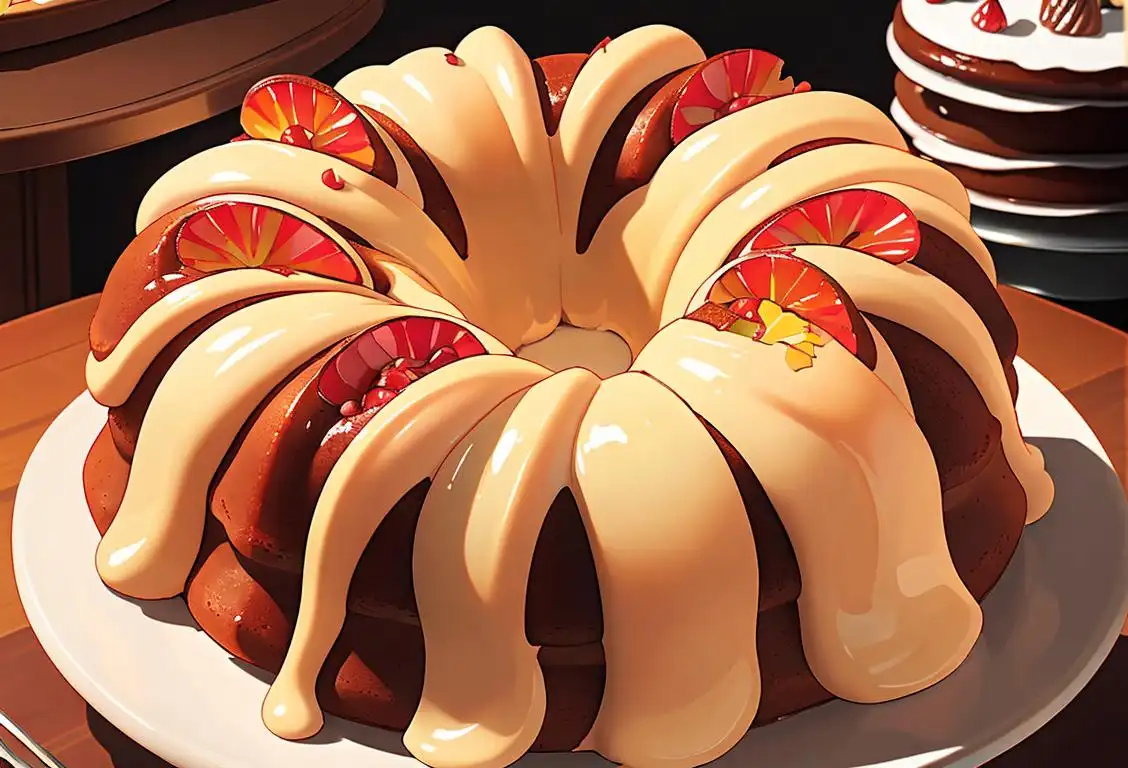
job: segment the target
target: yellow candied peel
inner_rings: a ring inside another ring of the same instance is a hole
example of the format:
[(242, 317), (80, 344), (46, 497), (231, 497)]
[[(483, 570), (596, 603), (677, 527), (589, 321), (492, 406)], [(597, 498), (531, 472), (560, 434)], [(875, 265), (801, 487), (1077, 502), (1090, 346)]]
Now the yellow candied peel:
[(794, 313), (786, 310), (771, 300), (762, 299), (757, 310), (760, 322), (742, 319), (735, 322), (728, 330), (766, 344), (782, 344), (786, 346), (785, 360), (794, 372), (812, 367), (816, 357), (815, 348), (825, 346), (827, 340), (817, 333), (807, 321)]

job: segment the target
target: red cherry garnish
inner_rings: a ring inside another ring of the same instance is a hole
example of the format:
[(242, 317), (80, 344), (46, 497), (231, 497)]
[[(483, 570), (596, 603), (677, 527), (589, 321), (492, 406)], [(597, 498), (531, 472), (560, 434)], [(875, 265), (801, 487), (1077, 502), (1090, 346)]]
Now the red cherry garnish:
[(333, 169), (327, 169), (322, 173), (321, 178), (322, 183), (327, 187), (333, 190), (341, 190), (345, 187), (345, 183)]
[(313, 146), (313, 134), (306, 128), (299, 125), (290, 125), (280, 133), (279, 142), (288, 144), (305, 149), (311, 149)]
[(340, 411), (341, 416), (346, 418), (357, 415), (361, 410), (361, 404), (355, 400), (349, 400), (340, 406), (339, 413)]
[(447, 63), (454, 66), (458, 66), (462, 65), (462, 61), (456, 54), (452, 53), (445, 54), (445, 59)]
[(734, 301), (728, 306), (729, 311), (747, 320), (756, 320), (758, 316), (758, 308), (761, 300), (757, 298), (742, 298)]
[(402, 390), (411, 384), (414, 379), (410, 374), (403, 370), (390, 368), (381, 375), (377, 386), (391, 389), (397, 392)]
[(363, 409), (366, 410), (376, 407), (381, 407), (389, 402), (397, 396), (398, 392), (389, 389), (381, 388), (377, 388), (366, 393), (363, 403)]
[(1005, 12), (999, 0), (986, 0), (977, 8), (972, 17), (972, 22), (978, 29), (990, 33), (998, 33), (1004, 31), (1009, 25)]

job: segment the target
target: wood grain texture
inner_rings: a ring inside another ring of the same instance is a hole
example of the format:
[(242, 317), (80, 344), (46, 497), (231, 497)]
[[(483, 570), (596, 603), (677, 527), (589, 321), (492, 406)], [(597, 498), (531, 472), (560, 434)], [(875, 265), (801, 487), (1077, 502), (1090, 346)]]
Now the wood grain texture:
[(64, 165), (43, 168), (0, 175), (0, 232), (4, 233), (0, 251), (0, 264), (4, 269), (5, 278), (0, 283), (0, 323), (71, 298), (70, 253), (67, 227), (59, 224), (67, 221), (68, 211), (67, 173)]
[[(83, 768), (165, 768), (167, 764), (136, 745), (86, 705), (56, 671), (28, 628), (15, 591), (9, 544), (13, 496), (24, 463), (47, 425), (83, 389), (82, 368), (86, 352), (86, 331), (98, 297), (88, 297), (0, 326), (0, 428), (0, 536), (6, 543), (0, 550), (0, 706), (67, 765)], [(1128, 335), (1028, 294), (1003, 288), (1003, 296), (1019, 324), (1021, 355), (1062, 390), (1093, 428), (1123, 478), (1128, 476), (1128, 449), (1125, 399), (1128, 395)], [(991, 768), (1059, 768), (1066, 765), (1097, 766), (1128, 764), (1128, 742), (1123, 731), (1128, 718), (1128, 639), (1121, 639), (1098, 674), (1073, 702), (1047, 726), (1008, 753), (988, 763)]]

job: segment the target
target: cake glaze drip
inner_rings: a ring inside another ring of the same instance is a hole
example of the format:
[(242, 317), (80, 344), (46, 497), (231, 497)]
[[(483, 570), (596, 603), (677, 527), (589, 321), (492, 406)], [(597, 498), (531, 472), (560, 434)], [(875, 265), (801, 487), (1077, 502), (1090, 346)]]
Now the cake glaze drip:
[[(842, 699), (877, 703), (920, 691), (959, 667), (978, 637), (983, 616), (948, 555), (936, 462), (916, 420), (900, 363), (869, 317), (893, 321), (930, 339), (965, 370), (1002, 431), (1004, 456), (1025, 490), (1029, 522), (1048, 510), (1053, 489), (1038, 452), (1023, 441), (993, 336), (967, 298), (910, 261), (893, 264), (843, 244), (793, 245), (788, 252), (841, 287), (876, 358), (867, 366), (787, 301), (785, 285), (727, 331), (685, 317), (713, 300), (717, 278), (760, 252), (725, 263), (751, 229), (809, 198), (845, 189), (887, 193), (964, 249), (979, 279), (995, 284), (990, 257), (969, 227), (967, 193), (949, 173), (908, 153), (897, 128), (877, 110), (849, 96), (814, 92), (788, 93), (723, 115), (682, 138), (642, 186), (613, 203), (583, 255), (575, 247), (580, 210), (596, 153), (617, 115), (649, 83), (707, 61), (694, 40), (668, 27), (645, 27), (609, 41), (583, 60), (552, 135), (548, 134), (531, 61), (500, 29), (479, 29), (453, 52), (432, 48), (350, 74), (337, 88), (382, 147), (344, 155), (252, 137), (196, 155), (161, 177), (141, 204), (139, 231), (185, 205), (189, 213), (228, 195), (291, 215), (328, 234), (366, 274), (363, 284), (237, 265), (174, 288), (141, 312), (109, 354), (87, 364), (89, 388), (107, 406), (124, 403), (161, 350), (191, 325), (237, 300), (260, 299), (218, 321), (187, 346), (156, 388), (142, 427), (124, 501), (98, 550), (98, 569), (105, 583), (134, 598), (171, 597), (184, 589), (204, 532), (207, 489), (239, 431), (274, 388), (312, 358), (389, 320), (442, 317), (467, 329), (486, 351), (414, 377), (392, 398), (333, 428), (352, 437), (328, 471), (308, 530), (295, 632), (263, 706), (263, 723), (282, 738), (305, 739), (321, 729), (316, 680), (345, 622), (349, 589), (366, 544), (400, 499), (423, 481), (431, 481), (415, 530), (412, 571), (426, 658), (421, 700), (403, 739), (414, 757), (432, 767), (501, 768), (531, 749), (544, 722), (547, 686), (525, 628), (527, 585), (539, 534), (556, 495), (571, 492), (590, 543), (602, 601), (606, 679), (601, 709), (579, 747), (635, 768), (694, 768), (719, 757), (743, 737), (759, 710), (763, 685), (757, 642), (761, 566), (741, 489), (705, 422), (722, 435), (759, 478), (794, 547), (804, 581), (800, 607), (803, 651), (820, 684)], [(629, 371), (601, 377), (583, 369), (552, 370), (511, 353), (544, 340), (563, 324), (619, 335), (634, 357)], [(425, 152), (457, 208), (467, 239), (463, 254), (425, 206), (437, 196), (396, 125)], [(829, 138), (853, 143), (818, 147), (776, 163), (795, 147)], [(799, 346), (810, 360), (802, 371), (788, 362)], [(339, 190), (320, 183), (327, 168), (344, 184)], [(341, 369), (339, 379), (358, 382), (359, 372)]]

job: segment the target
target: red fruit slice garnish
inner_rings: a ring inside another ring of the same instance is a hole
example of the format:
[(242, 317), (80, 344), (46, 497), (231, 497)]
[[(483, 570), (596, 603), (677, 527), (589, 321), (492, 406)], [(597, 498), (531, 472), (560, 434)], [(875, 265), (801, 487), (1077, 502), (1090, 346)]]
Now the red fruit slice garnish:
[(991, 33), (998, 33), (1004, 31), (1009, 25), (1005, 12), (999, 0), (985, 0), (975, 11), (972, 16), (972, 22), (980, 30)]
[(445, 319), (420, 317), (406, 317), (386, 322), (357, 336), (326, 364), (318, 379), (318, 391), (322, 398), (341, 409), (342, 415), (348, 416), (385, 404), (413, 382), (435, 370), (468, 357), (486, 354), (486, 349), (472, 333), (460, 325)]
[(677, 144), (702, 127), (724, 116), (775, 97), (811, 90), (811, 86), (806, 81), (795, 85), (792, 77), (782, 77), (783, 60), (767, 52), (751, 49), (740, 49), (721, 54), (703, 63), (688, 81), (675, 101), (671, 127), (672, 141)]
[(266, 268), (283, 273), (302, 272), (364, 286), (366, 269), (344, 251), (335, 241), (313, 226), (299, 218), (267, 206), (244, 202), (222, 202), (196, 211), (183, 222), (176, 236), (175, 247), (178, 258), (184, 266), (206, 273), (239, 268)]
[(730, 312), (746, 320), (763, 321), (759, 314), (759, 305), (762, 300), (768, 300), (786, 312), (790, 312), (824, 331), (853, 353), (857, 353), (858, 345), (851, 314), (844, 302), (841, 290), (830, 277), (806, 261), (786, 253), (766, 253), (741, 262), (724, 273), (717, 281), (710, 292), (709, 301), (727, 306)]
[(921, 243), (919, 223), (911, 210), (895, 197), (873, 190), (853, 189), (827, 193), (810, 198), (778, 214), (753, 231), (734, 251), (736, 259), (753, 251), (803, 244), (825, 244), (845, 246), (895, 264), (906, 262), (918, 254)]
[(251, 88), (244, 99), (240, 114), (240, 122), (249, 137), (280, 142), (325, 153), (345, 161), (366, 172), (373, 172), (377, 162), (377, 153), (368, 124), (355, 107), (331, 88), (312, 79), (298, 76), (278, 76), (264, 80)]

